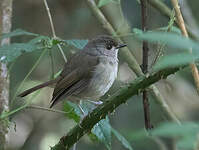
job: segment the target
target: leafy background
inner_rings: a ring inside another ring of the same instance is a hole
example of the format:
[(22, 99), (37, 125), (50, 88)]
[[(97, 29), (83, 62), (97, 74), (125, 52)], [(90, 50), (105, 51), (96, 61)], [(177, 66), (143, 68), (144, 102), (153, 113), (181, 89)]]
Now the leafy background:
[[(48, 18), (43, 2), (39, 0), (21, 0), (19, 1), (14, 1), (13, 7), (12, 34), (6, 34), (2, 38), (12, 36), (12, 45), (1, 47), (0, 50), (1, 61), (9, 62), (11, 99), (10, 106), (13, 111), (27, 104), (40, 105), (38, 106), (49, 107), (49, 102), (51, 97), (52, 89), (48, 88), (43, 89), (39, 92), (23, 99), (16, 98), (16, 93), (34, 85), (41, 83), (48, 80), (52, 77), (51, 61), (49, 51), (51, 49), (54, 61), (54, 73), (59, 72), (65, 62), (56, 46), (56, 43), (61, 43), (65, 53), (68, 58), (85, 44), (89, 39), (106, 33), (94, 16), (84, 1), (78, 0), (74, 1), (70, 0), (62, 0), (58, 1), (50, 0), (48, 1), (56, 31), (56, 35), (65, 41), (54, 40), (48, 37), (52, 36)], [(107, 128), (94, 128), (92, 132), (89, 136), (85, 136), (78, 142), (77, 149), (111, 149), (118, 150), (125, 149), (146, 150), (150, 149), (157, 150), (166, 148), (171, 149), (179, 148), (177, 149), (194, 149), (197, 145), (197, 134), (199, 129), (198, 122), (198, 113), (199, 103), (197, 94), (191, 74), (190, 68), (187, 67), (176, 74), (171, 76), (167, 80), (163, 80), (156, 84), (171, 108), (171, 109), (183, 123), (181, 126), (168, 122), (160, 107), (154, 102), (152, 94), (150, 95), (151, 117), (154, 128), (149, 134), (144, 129), (144, 124), (143, 111), (141, 98), (139, 95), (131, 98), (126, 105), (122, 105), (112, 114), (98, 125)], [(73, 127), (80, 119), (81, 115), (77, 107), (70, 103), (61, 103), (55, 106), (55, 109), (63, 110), (65, 114), (37, 110), (27, 107), (11, 116), (11, 125), (9, 149), (14, 150), (18, 149), (23, 150), (47, 150), (57, 142), (61, 136)], [(136, 56), (138, 62), (141, 62), (141, 44), (140, 39), (146, 39), (156, 44), (162, 40), (167, 44), (164, 48), (165, 58), (156, 65), (156, 69), (173, 65), (180, 65), (198, 59), (198, 43), (191, 40), (185, 40), (175, 35), (167, 35), (163, 37), (156, 33), (143, 34), (139, 31), (136, 38), (131, 37), (126, 37), (130, 42), (128, 44), (131, 48), (132, 53)], [(134, 0), (121, 0), (122, 10), (119, 9), (118, 0), (100, 0), (98, 6), (111, 15), (106, 18), (112, 18), (111, 22), (116, 26), (119, 26), (121, 30), (125, 30), (124, 21), (126, 19), (130, 25), (133, 31), (140, 27), (140, 5), (138, 1)], [(109, 92), (103, 99), (109, 94), (116, 92), (118, 88), (133, 80), (135, 76), (124, 61), (120, 60), (118, 78)], [(154, 30), (167, 26), (169, 20), (158, 13), (159, 12), (151, 7), (149, 9), (149, 29)], [(199, 1), (189, 1), (191, 7), (195, 18), (199, 20), (195, 6), (199, 5)], [(150, 48), (150, 64), (154, 58), (154, 55), (157, 49), (157, 45), (151, 43)], [(194, 57), (187, 54), (185, 49), (192, 47), (196, 55)], [(24, 79), (34, 65), (34, 69), (29, 77), (24, 82)], [(171, 6), (169, 0), (163, 1), (169, 6)], [(121, 19), (119, 23), (114, 20)], [(111, 134), (115, 136), (110, 139)], [(102, 142), (97, 142), (97, 138)], [(72, 107), (75, 111), (71, 112)], [(7, 48), (10, 50), (8, 54)], [(39, 57), (42, 61), (38, 61)], [(107, 123), (110, 122), (111, 126)], [(38, 65), (35, 65), (36, 61)]]

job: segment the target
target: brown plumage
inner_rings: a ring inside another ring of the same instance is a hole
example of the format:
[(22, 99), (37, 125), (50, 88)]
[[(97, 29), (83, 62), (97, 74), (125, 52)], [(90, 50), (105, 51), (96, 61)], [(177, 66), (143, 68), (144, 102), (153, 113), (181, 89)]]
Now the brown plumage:
[(117, 75), (117, 70), (118, 64), (117, 55), (118, 49), (126, 45), (118, 45), (118, 42), (112, 38), (108, 36), (101, 36), (88, 42), (84, 49), (79, 51), (73, 56), (68, 61), (65, 65), (63, 70), (60, 75), (60, 76), (55, 79), (39, 85), (25, 91), (18, 96), (23, 97), (39, 89), (50, 85), (55, 84), (54, 92), (53, 93), (50, 107), (53, 107), (56, 103), (65, 98), (72, 98), (85, 99), (89, 98), (96, 100), (105, 94), (111, 86), (115, 79)]

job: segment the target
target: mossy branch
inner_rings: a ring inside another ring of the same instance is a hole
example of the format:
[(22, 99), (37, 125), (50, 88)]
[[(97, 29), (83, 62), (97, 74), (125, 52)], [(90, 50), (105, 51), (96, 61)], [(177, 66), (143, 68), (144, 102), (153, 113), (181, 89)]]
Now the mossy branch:
[(100, 120), (105, 118), (105, 116), (112, 112), (119, 106), (124, 103), (126, 103), (127, 100), (133, 96), (138, 94), (143, 90), (149, 86), (162, 79), (165, 78), (171, 74), (173, 74), (179, 70), (179, 68), (172, 68), (170, 69), (165, 69), (155, 73), (149, 74), (151, 75), (141, 76), (128, 85), (129, 86), (124, 87), (110, 97), (101, 105), (96, 108), (91, 112), (82, 120), (80, 124), (76, 125), (73, 129), (69, 131), (67, 135), (62, 137), (59, 142), (58, 144), (51, 148), (51, 150), (67, 150), (75, 143), (84, 135), (89, 132), (90, 132), (94, 125), (100, 121)]

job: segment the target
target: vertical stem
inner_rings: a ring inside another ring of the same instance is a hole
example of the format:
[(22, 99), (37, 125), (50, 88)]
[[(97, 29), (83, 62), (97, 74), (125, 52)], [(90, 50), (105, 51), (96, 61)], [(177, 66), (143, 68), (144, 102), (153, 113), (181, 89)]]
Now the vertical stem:
[(51, 59), (51, 74), (50, 79), (54, 79), (54, 73), (55, 75), (54, 69), (54, 65), (53, 52), (52, 50), (49, 50), (49, 55)]
[[(176, 13), (176, 15), (180, 29), (181, 29), (182, 35), (188, 38), (189, 37), (188, 33), (186, 29), (185, 23), (180, 10), (180, 6), (178, 5), (178, 1), (176, 0), (171, 0), (172, 3)], [(199, 94), (199, 73), (197, 67), (193, 62), (191, 65), (190, 63), (191, 72), (192, 70), (192, 75), (194, 79), (198, 94)], [(190, 49), (190, 53), (192, 53), (192, 49)]]
[[(48, 6), (47, 0), (44, 0), (45, 7), (47, 12), (50, 23), (51, 28), (53, 36), (53, 38), (57, 38), (55, 31), (54, 25), (52, 19), (52, 18), (49, 7)], [(57, 44), (58, 47), (60, 51), (65, 62), (66, 64), (67, 60), (67, 59), (65, 55), (61, 46), (59, 45), (61, 44)]]
[(145, 72), (145, 75), (148, 71), (148, 51), (149, 51), (148, 47), (148, 43), (145, 41), (143, 41), (143, 57), (142, 60), (143, 58), (142, 66), (142, 70), (144, 74)]
[[(145, 91), (144, 89), (143, 94), (143, 101), (144, 113), (145, 123), (145, 127), (147, 130), (152, 128), (150, 121), (150, 112), (148, 96), (146, 89)], [(142, 22), (142, 29), (144, 32), (147, 31), (147, 0), (143, 0), (139, 1), (141, 2), (141, 6)], [(146, 74), (148, 70), (148, 53), (149, 49), (148, 46), (148, 42), (144, 41), (143, 42), (143, 47), (142, 45), (143, 51), (143, 56), (142, 69), (143, 73), (145, 73)]]
[[(7, 64), (0, 62), (0, 114), (4, 112), (9, 111), (9, 80)], [(1, 0), (0, 3), (0, 36), (2, 33), (6, 33), (10, 32), (11, 28), (12, 7), (12, 0)], [(8, 138), (8, 133), (9, 127), (8, 120), (4, 119), (6, 120), (0, 120), (0, 148), (1, 150), (5, 150), (7, 146)], [(0, 41), (0, 45), (8, 44), (10, 43), (10, 39), (8, 38)]]
[(48, 16), (50, 23), (52, 34), (54, 38), (56, 37), (54, 25), (52, 19), (49, 7), (48, 6), (47, 0), (44, 0), (45, 7), (47, 11)]
[[(144, 32), (147, 31), (147, 0), (143, 0), (139, 1), (141, 2), (141, 6), (142, 22), (142, 29)], [(143, 58), (142, 61), (143, 59), (142, 68), (143, 73), (147, 73), (148, 69), (148, 50), (149, 52), (148, 46), (148, 42), (144, 41), (143, 42), (143, 47), (142, 45), (143, 51)]]

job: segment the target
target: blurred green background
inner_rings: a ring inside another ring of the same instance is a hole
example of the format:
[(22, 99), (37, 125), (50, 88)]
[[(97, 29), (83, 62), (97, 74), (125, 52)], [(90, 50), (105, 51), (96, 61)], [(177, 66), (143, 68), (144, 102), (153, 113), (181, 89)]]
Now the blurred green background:
[[(12, 126), (9, 134), (10, 138), (9, 145), (9, 150), (46, 150), (58, 142), (61, 137), (76, 124), (62, 114), (26, 108), (28, 109), (19, 112), (12, 116)], [(81, 0), (48, 0), (49, 7), (51, 12), (57, 36), (63, 39), (90, 39), (102, 34), (107, 34), (103, 28), (96, 19), (87, 5), (85, 1)], [(156, 150), (163, 149), (162, 140), (168, 149), (174, 149), (175, 142), (167, 138), (156, 139), (152, 138), (137, 139), (135, 133), (144, 129), (144, 119), (142, 103), (142, 97), (139, 95), (131, 98), (126, 105), (121, 105), (113, 114), (109, 115), (110, 119), (111, 125), (126, 137), (135, 150)], [(182, 121), (197, 121), (199, 118), (198, 116), (199, 102), (197, 94), (191, 74), (190, 67), (185, 69), (170, 77), (157, 83), (156, 84), (174, 113)], [(46, 10), (42, 0), (15, 0), (13, 4), (13, 8), (12, 29), (22, 29), (31, 32), (43, 35), (52, 36), (50, 25)], [(125, 30), (124, 22), (128, 22), (131, 28), (141, 28), (141, 23), (140, 4), (135, 0), (121, 0), (121, 10), (118, 3), (110, 3), (101, 8), (111, 23), (123, 30)], [(17, 88), (42, 53), (38, 50), (31, 53), (26, 53), (19, 57), (14, 63), (10, 65), (10, 86), (11, 108), (14, 109), (22, 105), (25, 100), (29, 101), (33, 98), (29, 96), (23, 99), (13, 99)], [(46, 53), (42, 60), (25, 83), (21, 91), (34, 85), (41, 83), (50, 79), (51, 73), (51, 62), (49, 53)], [(119, 64), (119, 71), (117, 80), (109, 92), (110, 95), (119, 89), (121, 85), (124, 85), (135, 79), (135, 75), (122, 59)], [(167, 26), (169, 19), (163, 16), (156, 10), (150, 6), (148, 10), (149, 15), (148, 22), (150, 30)], [(158, 104), (155, 103), (152, 96), (150, 96), (151, 119), (155, 129), (161, 122), (168, 121), (162, 111)], [(32, 102), (33, 104), (45, 107), (49, 107), (49, 102), (51, 98), (52, 88), (44, 88)], [(77, 143), (77, 149), (98, 150), (106, 149), (105, 145), (98, 143), (93, 143), (86, 135)], [(130, 37), (126, 37), (129, 42), (128, 44), (132, 46), (131, 51), (136, 57), (139, 63), (141, 63), (142, 51), (140, 42)], [(52, 52), (53, 54), (55, 72), (57, 72), (64, 66), (64, 61), (58, 49), (54, 48)], [(194, 15), (193, 17), (198, 23), (199, 17), (197, 10), (199, 5), (199, 1), (189, 0), (189, 7)], [(121, 150), (126, 149), (113, 136), (112, 145), (112, 150)], [(149, 59), (151, 64), (154, 56), (157, 46), (150, 45)], [(64, 51), (67, 57), (74, 53), (77, 49), (65, 46)], [(11, 42), (24, 42), (28, 40), (26, 36), (13, 38)], [(63, 103), (60, 103), (54, 107), (55, 109), (63, 110)], [(163, 0), (167, 5), (171, 7), (170, 0)]]

